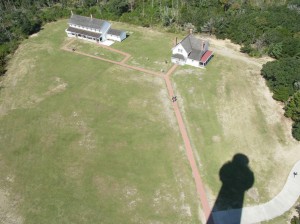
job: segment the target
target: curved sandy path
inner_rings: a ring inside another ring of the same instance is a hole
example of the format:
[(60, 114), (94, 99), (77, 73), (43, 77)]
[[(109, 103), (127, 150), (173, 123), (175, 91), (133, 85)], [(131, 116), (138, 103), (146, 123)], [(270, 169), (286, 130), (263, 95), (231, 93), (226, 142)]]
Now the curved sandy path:
[[(300, 160), (294, 166), (290, 172), (288, 176), (287, 180), (283, 188), (280, 193), (271, 200), (265, 203), (254, 206), (242, 208), (243, 209), (234, 209), (225, 211), (213, 212), (213, 217), (215, 224), (236, 224), (234, 223), (249, 224), (258, 223), (264, 221), (270, 220), (276, 217), (280, 216), (292, 208), (298, 199), (300, 195)], [(294, 176), (294, 172), (298, 172), (298, 175)], [(239, 217), (241, 217), (241, 221), (239, 223)]]

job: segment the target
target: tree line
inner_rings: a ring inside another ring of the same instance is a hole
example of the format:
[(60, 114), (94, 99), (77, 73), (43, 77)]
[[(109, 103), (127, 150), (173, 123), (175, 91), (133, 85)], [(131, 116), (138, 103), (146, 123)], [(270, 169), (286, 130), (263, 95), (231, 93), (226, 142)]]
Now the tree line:
[(264, 55), (269, 55), (277, 60), (265, 64), (261, 72), (273, 94), (274, 99), (281, 101), (285, 103), (286, 116), (291, 118), (294, 122), (292, 133), (296, 139), (300, 141), (300, 62), (300, 0), (259, 1), (255, 0), (0, 0), (0, 75), (4, 75), (7, 61), (23, 39), (34, 33), (39, 31), (42, 25), (48, 22), (69, 17), (71, 9), (74, 13), (88, 16), (92, 14), (98, 18), (121, 21), (146, 27), (157, 26), (163, 26), (170, 32), (179, 32), (192, 28), (197, 32), (202, 32), (213, 34), (222, 39), (227, 38), (242, 46), (241, 51), (247, 53), (251, 56), (258, 57)]

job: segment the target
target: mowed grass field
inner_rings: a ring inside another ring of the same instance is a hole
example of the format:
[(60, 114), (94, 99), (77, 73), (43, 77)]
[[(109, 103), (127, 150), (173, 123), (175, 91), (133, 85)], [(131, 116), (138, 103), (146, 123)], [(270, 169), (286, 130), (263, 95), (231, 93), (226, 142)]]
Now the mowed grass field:
[(159, 32), (148, 28), (138, 27), (133, 25), (122, 23), (113, 22), (113, 28), (126, 30), (129, 37), (122, 42), (121, 43), (117, 42), (112, 46), (117, 49), (124, 51), (132, 55), (132, 56), (127, 63), (132, 65), (137, 66), (156, 71), (166, 72), (170, 69), (172, 65), (171, 60), (171, 49), (174, 45), (175, 41), (175, 37), (178, 36), (178, 41), (183, 35), (175, 35), (171, 33)]
[(120, 62), (126, 56), (124, 56), (120, 54), (101, 47), (97, 44), (90, 42), (77, 39), (75, 40), (69, 46), (68, 44), (68, 49), (72, 50), (72, 49), (95, 56), (102, 57), (106, 59), (108, 59)]
[(22, 43), (10, 62), (8, 69), (7, 76), (2, 79), (0, 97), (0, 223), (28, 223), (32, 224), (65, 223), (199, 223), (199, 204), (192, 176), (172, 109), (163, 80), (152, 76), (65, 51), (60, 49), (67, 41), (65, 30), (67, 20), (47, 24), (41, 32)]
[[(252, 188), (245, 192), (244, 206), (266, 202), (279, 193), (286, 180), (287, 176), (295, 162), (300, 159), (300, 144), (291, 138), (291, 127), (289, 121), (283, 117), (282, 105), (275, 102), (260, 75), (260, 66), (251, 63), (256, 59), (249, 59), (245, 55), (242, 61), (237, 58), (231, 58), (231, 53), (226, 57), (218, 53), (219, 47), (212, 45), (212, 50), (217, 49), (215, 56), (205, 70), (194, 69), (190, 67), (182, 67), (177, 70), (172, 78), (176, 88), (181, 110), (184, 115), (195, 153), (200, 161), (199, 166), (210, 195), (212, 205), (222, 185), (219, 176), (219, 172), (222, 166), (231, 160), (235, 154), (241, 153), (247, 156), (249, 160), (249, 167), (253, 171), (255, 180)], [(222, 52), (230, 51), (228, 47), (224, 46)]]

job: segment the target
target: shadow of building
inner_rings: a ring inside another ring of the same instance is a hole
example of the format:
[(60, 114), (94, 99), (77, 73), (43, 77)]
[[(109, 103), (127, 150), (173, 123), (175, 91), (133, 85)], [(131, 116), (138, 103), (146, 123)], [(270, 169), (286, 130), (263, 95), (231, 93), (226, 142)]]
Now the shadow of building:
[(245, 191), (246, 191), (252, 187), (254, 183), (254, 176), (251, 170), (248, 165), (249, 161), (248, 157), (243, 154), (236, 154), (231, 161), (224, 164), (219, 171), (219, 175), (222, 185), (209, 218), (206, 224), (239, 224), (241, 220), (242, 209), (243, 205)]

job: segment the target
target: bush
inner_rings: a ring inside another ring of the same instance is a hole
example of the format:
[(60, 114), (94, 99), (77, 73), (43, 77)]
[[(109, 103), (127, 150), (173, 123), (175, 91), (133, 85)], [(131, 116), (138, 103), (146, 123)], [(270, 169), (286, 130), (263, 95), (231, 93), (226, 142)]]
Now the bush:
[(289, 101), (286, 107), (285, 108), (285, 116), (290, 118), (295, 121), (300, 122), (300, 91), (297, 91)]
[(295, 139), (299, 141), (300, 141), (300, 122), (295, 122), (293, 125), (292, 130), (292, 134)]
[(264, 65), (261, 71), (262, 76), (267, 80), (267, 84), (274, 94), (273, 97), (274, 99), (285, 102), (296, 92), (295, 87), (295, 82), (298, 82), (300, 79), (300, 60), (293, 57), (287, 58), (282, 58), (276, 61), (269, 62)]

